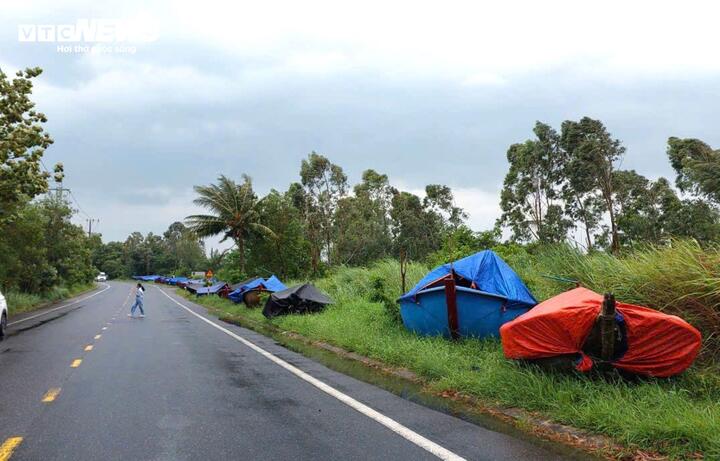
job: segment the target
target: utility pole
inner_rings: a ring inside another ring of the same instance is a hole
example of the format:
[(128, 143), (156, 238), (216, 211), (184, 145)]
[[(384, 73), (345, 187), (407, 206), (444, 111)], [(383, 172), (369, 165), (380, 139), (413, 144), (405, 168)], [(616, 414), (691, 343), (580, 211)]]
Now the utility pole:
[(93, 223), (99, 223), (100, 220), (98, 219), (89, 218), (85, 220), (88, 224), (88, 237), (89, 239), (92, 235), (92, 227)]

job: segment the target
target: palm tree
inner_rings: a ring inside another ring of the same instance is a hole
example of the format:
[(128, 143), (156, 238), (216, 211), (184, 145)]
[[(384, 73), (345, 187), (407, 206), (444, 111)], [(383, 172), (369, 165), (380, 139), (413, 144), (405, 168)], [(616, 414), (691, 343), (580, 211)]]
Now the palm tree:
[(260, 223), (260, 216), (258, 210), (259, 201), (252, 188), (252, 183), (249, 176), (243, 174), (243, 182), (239, 184), (223, 175), (218, 178), (218, 183), (207, 186), (195, 186), (194, 189), (198, 196), (194, 201), (195, 204), (209, 210), (213, 214), (201, 215), (193, 215), (186, 217), (186, 222), (189, 228), (195, 232), (201, 238), (224, 234), (221, 242), (231, 238), (234, 242), (238, 249), (241, 272), (245, 273), (245, 240), (253, 234), (266, 237), (275, 238), (274, 232)]

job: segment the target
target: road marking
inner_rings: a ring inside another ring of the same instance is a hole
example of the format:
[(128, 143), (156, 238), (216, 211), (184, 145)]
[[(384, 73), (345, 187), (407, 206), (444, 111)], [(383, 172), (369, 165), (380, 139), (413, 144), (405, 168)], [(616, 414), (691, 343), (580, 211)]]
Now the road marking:
[(98, 334), (94, 336), (95, 341), (96, 340), (100, 339), (102, 335), (100, 334)]
[(9, 460), (13, 453), (16, 448), (20, 445), (23, 440), (23, 437), (11, 437), (6, 440), (0, 447), (0, 461), (5, 461)]
[(40, 317), (55, 311), (59, 309), (65, 308), (76, 304), (91, 298), (100, 294), (106, 291), (112, 287), (106, 284), (106, 288), (98, 292), (84, 298), (77, 300), (65, 305), (59, 306), (55, 308), (49, 310), (26, 318), (8, 323), (7, 326), (15, 325), (35, 318)]
[(103, 327), (100, 329), (104, 330), (107, 330), (107, 327)]
[(462, 457), (415, 432), (387, 416), (358, 401), (285, 361), (248, 340), (204, 317), (171, 297), (162, 289), (155, 287), (169, 299), (179, 306), (206, 323), (237, 340), (298, 377), (364, 415), (372, 419), (411, 442), (443, 460), (464, 461)]
[(76, 359), (71, 363), (71, 367), (74, 368), (75, 368), (79, 367), (82, 362), (82, 359)]
[(60, 393), (61, 389), (59, 388), (52, 388), (48, 390), (48, 391), (43, 397), (41, 401), (44, 403), (48, 403), (53, 402)]
[(93, 350), (94, 345), (87, 345), (84, 349), (84, 351), (88, 352)]

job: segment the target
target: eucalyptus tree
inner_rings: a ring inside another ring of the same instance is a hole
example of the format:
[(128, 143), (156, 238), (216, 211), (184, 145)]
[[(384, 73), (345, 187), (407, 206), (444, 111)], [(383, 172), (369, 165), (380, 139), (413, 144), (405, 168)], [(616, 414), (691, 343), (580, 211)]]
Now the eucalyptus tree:
[(668, 139), (667, 153), (672, 166), (677, 173), (676, 184), (681, 191), (691, 193), (708, 198), (720, 205), (720, 150), (714, 150), (707, 144), (697, 139), (683, 139), (672, 137)]
[(559, 146), (559, 137), (553, 129), (544, 123), (537, 122), (534, 129), (535, 139), (511, 145), (506, 155), (510, 166), (505, 178), (501, 196), (501, 208), (503, 212), (497, 224), (508, 226), (512, 231), (513, 239), (520, 241), (529, 241), (534, 240), (545, 243), (563, 242), (572, 223), (564, 216), (560, 185), (562, 178), (562, 157)]
[(309, 154), (307, 159), (302, 160), (300, 173), (302, 185), (305, 191), (304, 198), (304, 215), (307, 221), (307, 227), (309, 238), (313, 246), (313, 263), (315, 271), (323, 255), (330, 263), (335, 232), (335, 215), (340, 199), (347, 194), (347, 177), (340, 166), (334, 164), (327, 158), (313, 151)]
[(251, 236), (261, 236), (265, 238), (275, 238), (274, 232), (268, 227), (262, 224), (259, 209), (259, 201), (252, 187), (252, 182), (250, 176), (242, 175), (243, 182), (239, 184), (221, 174), (217, 183), (206, 186), (195, 186), (194, 189), (198, 196), (194, 201), (195, 204), (208, 210), (211, 214), (199, 214), (186, 217), (186, 222), (189, 228), (201, 238), (222, 235), (221, 242), (230, 239), (237, 245), (240, 272), (245, 272), (246, 242)]
[(614, 199), (614, 187), (613, 174), (616, 162), (623, 156), (625, 149), (619, 140), (613, 138), (601, 121), (585, 117), (578, 122), (566, 120), (562, 125), (563, 138), (573, 139), (573, 146), (572, 157), (577, 169), (582, 172), (581, 176), (583, 181), (599, 192), (609, 217), (610, 227), (611, 249), (616, 252), (620, 246)]

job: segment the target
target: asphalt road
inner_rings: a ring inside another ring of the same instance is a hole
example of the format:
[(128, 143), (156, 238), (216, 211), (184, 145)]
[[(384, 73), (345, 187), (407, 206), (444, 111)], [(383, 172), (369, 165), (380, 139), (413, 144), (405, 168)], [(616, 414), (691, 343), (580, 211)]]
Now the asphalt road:
[(218, 321), (198, 306), (157, 287), (149, 287), (145, 297), (146, 319), (128, 319), (131, 284), (111, 282), (100, 290), (54, 307), (49, 312), (10, 319), (10, 335), (0, 346), (0, 459), (25, 460), (374, 460), (472, 459), (477, 460), (536, 460), (565, 458), (548, 448), (493, 431), (409, 401), (381, 389), (336, 372), (285, 348), (254, 332)]

